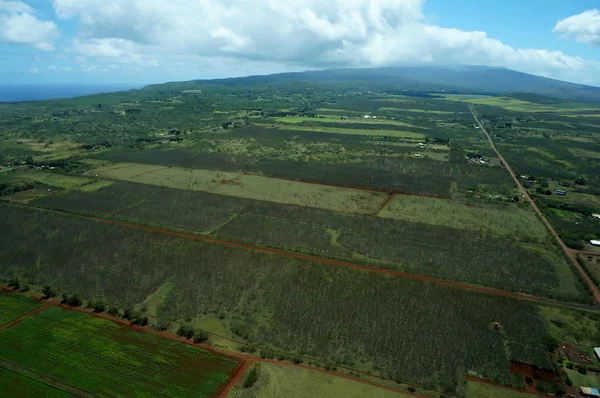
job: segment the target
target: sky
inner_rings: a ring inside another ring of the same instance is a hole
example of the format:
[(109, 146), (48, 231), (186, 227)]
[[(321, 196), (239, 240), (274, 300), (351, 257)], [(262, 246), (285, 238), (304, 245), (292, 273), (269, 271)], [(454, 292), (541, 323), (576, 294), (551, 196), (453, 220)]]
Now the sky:
[(596, 0), (326, 0), (0, 0), (0, 84), (143, 84), (317, 69), (415, 65), (448, 65), (463, 64), (495, 66), (578, 83), (600, 86), (600, 3)]

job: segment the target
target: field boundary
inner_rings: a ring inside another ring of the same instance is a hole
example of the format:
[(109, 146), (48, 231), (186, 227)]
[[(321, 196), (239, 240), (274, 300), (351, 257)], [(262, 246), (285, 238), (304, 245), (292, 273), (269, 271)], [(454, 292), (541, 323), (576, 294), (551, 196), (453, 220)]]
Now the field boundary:
[[(3, 325), (0, 325), (0, 332), (4, 331), (13, 327), (17, 325), (24, 319), (34, 315), (41, 312), (46, 309), (52, 306), (51, 304), (47, 302), (41, 305), (26, 313), (14, 319)], [(3, 291), (8, 289), (2, 288)]]
[(44, 384), (52, 388), (63, 391), (78, 397), (89, 398), (98, 397), (99, 395), (72, 386), (50, 376), (31, 370), (24, 366), (13, 363), (2, 358), (0, 358), (0, 367)]
[(479, 119), (472, 105), (468, 105), (475, 120), (487, 138), (492, 148), (512, 178), (525, 199), (528, 201), (536, 213), (542, 221), (550, 233), (555, 239), (583, 279), (587, 285), (589, 290), (592, 294), (596, 303), (600, 303), (600, 292), (593, 281), (576, 259), (574, 254), (564, 243), (552, 225), (543, 214), (535, 202), (531, 197), (528, 192), (523, 186), (510, 166), (501, 154), (495, 145), (491, 137)]
[[(96, 313), (92, 309), (80, 307), (72, 307), (61, 303), (54, 299), (49, 299), (46, 303), (46, 309), (55, 306), (63, 309), (69, 311), (79, 312), (96, 317), (105, 319), (123, 327), (127, 327), (136, 332), (154, 335), (179, 343), (193, 346), (234, 361), (238, 361), (241, 363), (230, 373), (237, 377), (236, 384), (251, 364), (256, 363), (274, 364), (282, 366), (303, 368), (347, 379), (414, 397), (426, 398), (430, 396), (410, 392), (372, 381), (363, 379), (338, 372), (308, 365), (302, 363), (298, 364), (271, 359), (265, 359), (215, 346), (204, 343), (197, 344), (192, 341), (165, 331), (160, 331), (147, 327), (138, 326), (129, 321), (104, 313)], [(388, 382), (394, 382), (382, 377), (340, 366), (335, 367), (373, 378)], [(0, 286), (1, 289), (12, 294), (19, 294), (38, 299), (42, 299), (39, 295), (11, 290), (10, 288), (4, 286)], [(415, 388), (437, 394), (442, 393), (439, 391), (429, 390), (419, 387)], [(231, 385), (228, 389), (231, 389), (235, 383), (229, 378), (225, 385)], [(249, 366), (244, 368), (244, 372), (239, 372), (245, 362)], [(223, 387), (216, 394), (222, 397), (222, 392), (225, 387)], [(312, 360), (314, 359), (298, 356), (304, 360)], [(409, 386), (407, 383), (402, 385)]]
[(221, 389), (214, 396), (221, 398), (225, 398), (230, 391), (242, 378), (249, 368), (255, 361), (245, 360), (240, 362), (240, 363), (231, 373), (227, 383), (223, 385)]

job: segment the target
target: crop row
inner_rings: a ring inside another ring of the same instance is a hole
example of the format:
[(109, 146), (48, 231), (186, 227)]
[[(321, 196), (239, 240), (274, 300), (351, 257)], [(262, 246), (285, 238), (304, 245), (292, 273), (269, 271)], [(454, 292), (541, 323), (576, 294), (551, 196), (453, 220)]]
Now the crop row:
[[(0, 278), (16, 274), (41, 284), (50, 283), (61, 290), (124, 304), (139, 303), (169, 279), (176, 285), (158, 310), (159, 316), (178, 320), (206, 315), (220, 315), (225, 325), (252, 344), (313, 357), (338, 364), (372, 371), (390, 378), (448, 391), (454, 391), (465, 372), (473, 372), (494, 381), (511, 384), (518, 383), (510, 373), (504, 343), (505, 339), (514, 346), (542, 348), (545, 329), (534, 304), (417, 281), (391, 277), (296, 259), (270, 255), (97, 222), (72, 216), (31, 209), (1, 205), (0, 212), (2, 246), (0, 250)], [(498, 321), (502, 326), (500, 332), (491, 326)], [(547, 366), (536, 356), (536, 365)]]

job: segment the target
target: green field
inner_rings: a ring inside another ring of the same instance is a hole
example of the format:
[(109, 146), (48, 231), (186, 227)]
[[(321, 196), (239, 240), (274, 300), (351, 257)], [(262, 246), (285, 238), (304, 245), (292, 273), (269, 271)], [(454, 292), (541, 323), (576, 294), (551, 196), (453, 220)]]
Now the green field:
[(14, 363), (55, 378), (76, 388), (97, 393), (102, 396), (126, 396), (134, 394), (138, 396), (208, 396), (217, 391), (237, 364), (232, 360), (217, 356), (201, 349), (173, 342), (157, 336), (136, 332), (116, 325), (110, 321), (55, 307), (51, 307), (37, 315), (26, 319), (14, 327), (0, 333), (0, 357)]
[(25, 180), (30, 180), (54, 187), (70, 189), (74, 188), (78, 188), (86, 184), (93, 182), (93, 180), (85, 178), (73, 176), (69, 176), (61, 174), (56, 173), (44, 172), (29, 172), (21, 175)]
[(254, 365), (258, 368), (259, 375), (256, 384), (249, 388), (244, 388), (240, 384), (228, 394), (228, 398), (272, 398), (287, 397), (291, 398), (314, 397), (379, 398), (403, 398), (409, 396), (381, 388), (340, 377), (330, 375), (323, 373), (302, 368), (298, 368), (268, 364)]
[(508, 389), (493, 386), (488, 384), (471, 381), (466, 382), (465, 394), (465, 398), (531, 398), (536, 396), (536, 395), (523, 392), (519, 392)]
[(516, 237), (520, 239), (527, 238), (537, 241), (542, 241), (549, 236), (542, 223), (531, 209), (505, 203), (486, 203), (482, 201), (473, 203), (462, 203), (453, 201), (422, 197), (397, 195), (379, 215), (380, 217), (424, 223), (432, 225), (446, 226), (461, 229), (473, 230), (493, 235)]
[(65, 398), (70, 397), (73, 395), (31, 378), (0, 367), (0, 390), (4, 396), (16, 398), (45, 397), (43, 398)]
[(286, 130), (317, 132), (331, 134), (358, 135), (369, 136), (376, 136), (380, 137), (382, 136), (398, 138), (410, 141), (423, 142), (425, 141), (425, 134), (405, 131), (382, 129), (370, 130), (372, 129), (360, 129), (337, 127), (309, 126), (311, 125), (284, 124)]
[(20, 316), (40, 306), (40, 302), (31, 298), (17, 294), (7, 293), (0, 291), (0, 325), (3, 325)]
[(251, 175), (247, 175), (208, 170), (186, 169), (175, 167), (161, 167), (139, 164), (115, 164), (110, 166), (97, 169), (93, 172), (103, 177), (167, 187), (209, 192), (224, 195), (295, 205), (362, 214), (375, 214), (387, 198), (385, 193), (373, 192), (341, 187), (336, 187)]
[(381, 118), (377, 119), (369, 118), (370, 119), (360, 118), (345, 119), (326, 117), (309, 118), (297, 117), (283, 117), (281, 118), (274, 118), (275, 121), (279, 123), (292, 124), (326, 123), (333, 123), (342, 125), (345, 124), (362, 124), (374, 127), (378, 125), (389, 125), (405, 127), (420, 128), (426, 130), (428, 128), (413, 125), (405, 122)]

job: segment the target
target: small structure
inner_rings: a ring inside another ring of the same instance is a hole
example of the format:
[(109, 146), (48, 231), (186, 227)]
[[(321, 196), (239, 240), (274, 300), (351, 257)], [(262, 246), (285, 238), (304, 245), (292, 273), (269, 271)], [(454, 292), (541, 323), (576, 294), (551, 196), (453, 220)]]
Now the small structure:
[(600, 247), (600, 240), (590, 240), (590, 243), (591, 245)]
[(596, 347), (598, 348), (594, 348), (594, 352), (595, 352), (597, 358), (600, 360), (600, 347)]
[(556, 189), (555, 194), (563, 196), (566, 196), (567, 192), (563, 190), (557, 190)]
[(371, 119), (371, 116), (370, 115), (366, 115), (365, 114), (364, 119)]
[(597, 220), (600, 221), (600, 214), (592, 214), (592, 217)]
[(585, 397), (595, 398), (600, 397), (600, 392), (595, 388), (585, 387), (581, 387), (580, 390), (580, 394)]
[(421, 156), (421, 154), (417, 153), (415, 153), (414, 156), (418, 158), (422, 157)]

